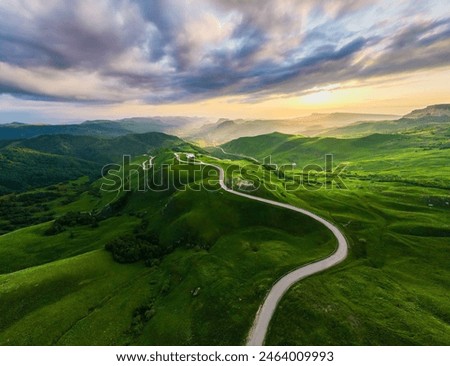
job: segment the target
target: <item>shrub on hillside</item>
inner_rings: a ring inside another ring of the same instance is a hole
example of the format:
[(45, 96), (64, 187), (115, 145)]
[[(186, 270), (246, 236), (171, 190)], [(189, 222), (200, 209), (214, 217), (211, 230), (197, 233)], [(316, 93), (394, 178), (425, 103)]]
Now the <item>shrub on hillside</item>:
[(134, 310), (130, 330), (131, 335), (135, 336), (139, 336), (142, 332), (146, 323), (155, 315), (156, 311), (154, 305), (154, 300), (152, 299), (146, 304), (141, 306)]
[(73, 227), (85, 225), (89, 225), (94, 228), (98, 226), (98, 220), (96, 216), (89, 212), (84, 213), (80, 212), (69, 212), (64, 215), (56, 219), (50, 227), (45, 232), (46, 235), (55, 235), (65, 231), (67, 227)]
[(163, 254), (164, 254), (160, 248), (156, 237), (150, 235), (146, 238), (131, 236), (120, 237), (106, 244), (105, 249), (111, 252), (114, 260), (120, 263), (132, 263), (144, 260), (147, 265), (153, 265), (155, 264), (154, 260), (161, 258)]

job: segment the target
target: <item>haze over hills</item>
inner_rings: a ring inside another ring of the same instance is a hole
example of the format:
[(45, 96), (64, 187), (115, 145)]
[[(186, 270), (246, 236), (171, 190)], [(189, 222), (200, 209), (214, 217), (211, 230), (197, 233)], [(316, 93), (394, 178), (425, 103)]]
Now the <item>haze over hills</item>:
[(365, 136), (376, 133), (384, 133), (388, 134), (416, 130), (433, 128), (443, 134), (448, 128), (450, 120), (450, 104), (439, 104), (415, 110), (401, 118), (393, 115), (349, 113), (315, 113), (307, 116), (290, 119), (264, 120), (256, 120), (240, 119), (233, 120), (222, 118), (215, 123), (206, 123), (206, 119), (198, 117), (140, 117), (117, 120), (91, 120), (78, 124), (63, 125), (27, 124), (15, 122), (8, 124), (0, 125), (0, 146), (6, 146), (10, 140), (28, 139), (46, 135), (68, 135), (113, 138), (130, 134), (139, 134), (153, 132), (163, 132), (205, 145), (212, 145), (221, 144), (242, 137), (256, 136), (276, 132), (295, 135), (312, 136), (351, 137)]
[[(0, 0), (0, 255), (0, 361), (3, 346), (113, 346), (176, 347), (196, 346), (187, 361), (214, 364), (203, 347), (250, 346), (305, 347), (292, 352), (288, 349), (222, 354), (221, 362), (332, 362), (343, 357), (334, 346), (450, 346), (450, 97), (450, 5), (450, 1), (376, 0), (331, 1), (119, 0)], [(6, 360), (53, 365), (47, 354), (6, 349)], [(113, 348), (117, 361), (165, 361), (151, 350), (141, 354)], [(73, 356), (66, 352), (74, 364), (92, 364), (92, 353), (77, 349)], [(407, 366), (420, 366), (422, 359), (404, 348), (402, 358)], [(372, 363), (390, 364), (389, 353), (375, 351)]]
[(417, 131), (423, 129), (428, 129), (432, 128), (436, 130), (435, 132), (448, 130), (450, 123), (450, 104), (439, 104), (420, 109), (415, 110), (401, 118), (393, 121), (363, 122), (359, 122), (342, 127), (326, 130), (319, 135), (342, 137), (366, 136), (375, 133), (398, 133), (413, 130)]
[[(295, 136), (278, 133), (237, 139), (222, 146), (226, 151), (254, 156), (260, 160), (271, 153), (275, 163), (297, 162), (297, 172), (270, 168), (235, 156), (211, 158), (200, 149), (178, 138), (159, 133), (151, 133), (113, 138), (62, 135), (7, 142), (0, 154), (17, 153), (0, 170), (2, 179), (15, 178), (16, 184), (40, 182), (44, 187), (0, 196), (0, 297), (0, 309), (6, 316), (0, 318), (0, 344), (29, 345), (149, 345), (244, 344), (253, 317), (275, 280), (298, 266), (332, 253), (334, 246), (328, 230), (307, 217), (246, 199), (218, 189), (196, 189), (200, 186), (215, 188), (209, 169), (202, 174), (192, 174), (200, 165), (180, 164), (172, 159), (176, 151), (194, 152), (199, 160), (223, 166), (227, 172), (236, 171), (236, 180), (249, 179), (266, 183), (250, 194), (292, 204), (312, 211), (339, 226), (351, 243), (350, 257), (337, 268), (304, 280), (287, 292), (271, 323), (266, 344), (322, 344), (324, 339), (330, 344), (448, 345), (448, 259), (441, 254), (448, 250), (449, 226), (449, 149), (444, 136), (417, 134), (381, 134), (349, 139)], [(101, 181), (89, 181), (78, 168), (99, 172), (99, 162), (119, 157), (123, 153), (134, 153), (139, 169), (148, 156), (138, 155), (157, 148), (152, 174), (177, 183), (164, 190), (138, 189), (139, 180), (134, 182), (131, 191), (107, 192), (99, 189)], [(318, 176), (307, 179), (299, 172), (303, 164), (322, 164), (326, 153), (335, 153), (335, 163), (348, 162), (348, 168), (341, 174), (346, 189), (319, 189), (327, 177)], [(60, 173), (72, 173), (77, 180), (69, 182)], [(168, 165), (177, 176), (162, 174)], [(305, 324), (318, 332), (304, 331)], [(231, 172), (227, 184), (233, 185)]]
[[(295, 267), (332, 253), (334, 247), (329, 231), (307, 218), (215, 189), (214, 179), (209, 181), (211, 166), (198, 175), (200, 165), (182, 164), (174, 160), (174, 152), (195, 152), (195, 159), (227, 168), (227, 185), (246, 193), (237, 183), (247, 181), (264, 183), (250, 194), (292, 204), (316, 212), (340, 227), (351, 243), (349, 259), (335, 271), (328, 271), (303, 281), (287, 292), (272, 321), (266, 344), (321, 344), (324, 336), (329, 344), (448, 344), (447, 321), (448, 264), (444, 255), (449, 237), (449, 127), (443, 106), (434, 106), (400, 119), (411, 127), (404, 133), (376, 133), (361, 137), (341, 138), (273, 133), (235, 139), (218, 147), (203, 149), (180, 138), (159, 132), (118, 136), (45, 135), (19, 140), (0, 140), (0, 284), (0, 310), (8, 316), (0, 318), (0, 344), (113, 344), (117, 345), (206, 344), (244, 344), (253, 317), (275, 280)], [(151, 172), (161, 182), (173, 180), (167, 189), (138, 188), (146, 177), (137, 173), (130, 190), (104, 191), (97, 180), (104, 164), (120, 162), (122, 154), (132, 155), (138, 172), (145, 171), (142, 163), (155, 156)], [(325, 154), (334, 154), (334, 167), (343, 162), (347, 165), (340, 176), (346, 188), (320, 189), (330, 178), (323, 174), (301, 170), (306, 166), (323, 167)], [(120, 121), (88, 121), (80, 127), (110, 126), (143, 131), (148, 127), (147, 119)], [(354, 116), (318, 114), (311, 116), (311, 125), (329, 119), (330, 123), (344, 123)], [(243, 126), (248, 122), (223, 120), (219, 121), (218, 131)], [(260, 163), (268, 154), (278, 166), (274, 168)], [(301, 334), (304, 324), (321, 332)], [(345, 320), (352, 316), (358, 329)], [(51, 322), (47, 332), (38, 331)], [(368, 122), (375, 127), (386, 122)]]
[(309, 116), (299, 117), (291, 119), (265, 120), (251, 120), (241, 119), (233, 120), (222, 118), (215, 123), (208, 123), (207, 119), (200, 117), (136, 117), (117, 120), (90, 120), (77, 124), (58, 125), (50, 124), (28, 124), (17, 122), (0, 125), (0, 140), (11, 140), (29, 138), (44, 135), (52, 135), (63, 134), (93, 136), (114, 137), (132, 133), (163, 132), (180, 136), (189, 139), (202, 140), (208, 143), (220, 143), (244, 136), (251, 136), (273, 132), (314, 135), (327, 128), (344, 126), (357, 121), (369, 121), (393, 119), (399, 116), (379, 114), (335, 113), (314, 113)]
[(264, 120), (248, 120), (240, 119), (234, 120), (220, 119), (214, 124), (206, 125), (190, 134), (186, 135), (187, 138), (201, 141), (210, 144), (214, 144), (223, 143), (240, 137), (249, 136), (254, 136), (274, 132), (278, 132), (292, 134), (300, 134), (310, 136), (314, 136), (327, 129), (345, 126), (358, 121), (374, 121), (394, 119), (399, 117), (394, 115), (376, 114), (344, 113), (315, 113), (307, 116), (290, 119)]
[(91, 136), (116, 137), (133, 133), (165, 132), (174, 134), (185, 128), (195, 128), (200, 124), (204, 123), (204, 119), (196, 117), (152, 117), (146, 118), (140, 117), (117, 120), (91, 120), (78, 124), (62, 124), (58, 125), (42, 124), (28, 124), (16, 122), (0, 125), (0, 140), (9, 140), (24, 139), (44, 135), (56, 135), (61, 134)]
[[(158, 132), (141, 133), (148, 130), (178, 128), (185, 132), (189, 130), (183, 127), (183, 123), (195, 124), (194, 118), (175, 117), (167, 120), (144, 118), (133, 118), (116, 121), (87, 121), (79, 125), (29, 125), (14, 123), (0, 127), (0, 132), (18, 130), (16, 137), (23, 133), (27, 136), (31, 136), (35, 133), (50, 133), (30, 138), (12, 141), (8, 139), (0, 140), (0, 167), (3, 172), (0, 181), (0, 192), (19, 191), (85, 175), (93, 176), (98, 175), (102, 166), (107, 163), (115, 162), (124, 154), (143, 154), (151, 147), (159, 147), (186, 143), (179, 138)], [(299, 156), (308, 157), (310, 162), (322, 158), (323, 154), (334, 152), (337, 159), (341, 160), (356, 156), (361, 152), (368, 158), (392, 148), (398, 148), (397, 144), (421, 147), (422, 141), (420, 135), (425, 135), (428, 145), (431, 138), (437, 148), (447, 148), (450, 137), (450, 105), (437, 105), (414, 111), (395, 121), (361, 122), (329, 130), (324, 133), (332, 137), (354, 138), (349, 141), (338, 139), (325, 139), (320, 137), (304, 138), (296, 138), (277, 132), (303, 129), (311, 131), (320, 124), (343, 125), (354, 119), (384, 117), (380, 115), (367, 115), (344, 113), (319, 114), (288, 120), (221, 120), (217, 123), (203, 127), (202, 140), (212, 144), (218, 141), (229, 142), (223, 145), (226, 151), (260, 157), (273, 154), (285, 157), (287, 161), (298, 161)], [(416, 137), (395, 136), (399, 132), (406, 132)], [(245, 140), (257, 133), (259, 138)], [(2, 135), (3, 138), (11, 138), (12, 134)], [(368, 135), (369, 139), (354, 139)], [(62, 131), (67, 134), (56, 134)], [(306, 137), (307, 133), (301, 135)]]
[(206, 145), (221, 144), (240, 137), (254, 136), (276, 132), (291, 134), (300, 134), (306, 136), (333, 136), (340, 137), (363, 136), (375, 133), (394, 133), (414, 128), (434, 125), (438, 127), (450, 121), (450, 104), (441, 104), (415, 110), (400, 118), (394, 115), (350, 113), (316, 113), (306, 116), (289, 119), (232, 119), (221, 118), (215, 123), (208, 123), (207, 119), (199, 117), (143, 117), (127, 118), (119, 120), (91, 120), (78, 124), (61, 125), (29, 124), (15, 122), (8, 124), (0, 125), (0, 140), (8, 140), (25, 139), (43, 135), (56, 135), (60, 134), (109, 137), (111, 138), (133, 133), (164, 132)]

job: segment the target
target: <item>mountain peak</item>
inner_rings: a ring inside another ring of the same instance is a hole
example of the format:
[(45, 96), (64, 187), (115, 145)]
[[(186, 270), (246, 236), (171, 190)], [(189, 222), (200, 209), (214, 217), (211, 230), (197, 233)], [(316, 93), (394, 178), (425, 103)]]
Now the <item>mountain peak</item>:
[(25, 126), (26, 124), (21, 122), (13, 121), (15, 122), (7, 123), (3, 124), (2, 126), (16, 127)]
[(413, 119), (415, 119), (427, 117), (450, 117), (450, 104), (439, 104), (435, 105), (427, 106), (426, 108), (414, 110), (410, 113), (404, 116), (404, 118)]
[(234, 126), (237, 124), (232, 120), (225, 120), (223, 121), (219, 124), (217, 125), (216, 129), (220, 129), (229, 127)]

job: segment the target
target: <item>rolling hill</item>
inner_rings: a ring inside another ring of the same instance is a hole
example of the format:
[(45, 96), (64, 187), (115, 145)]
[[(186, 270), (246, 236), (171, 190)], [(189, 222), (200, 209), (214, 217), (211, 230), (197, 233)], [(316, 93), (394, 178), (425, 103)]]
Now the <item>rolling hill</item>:
[[(179, 188), (157, 192), (151, 190), (137, 191), (135, 181), (132, 192), (115, 194), (99, 191), (95, 198), (85, 191), (69, 204), (63, 204), (58, 200), (47, 200), (47, 204), (59, 212), (55, 222), (49, 221), (10, 232), (0, 237), (0, 310), (4, 315), (0, 321), (0, 345), (47, 345), (127, 345), (210, 344), (227, 345), (243, 343), (254, 315), (268, 288), (277, 277), (297, 266), (327, 255), (334, 250), (335, 242), (332, 234), (310, 218), (229, 194), (216, 189), (194, 190), (199, 183), (214, 189), (204, 178), (209, 175), (206, 170), (185, 185), (173, 180)], [(98, 218), (105, 205), (113, 210), (94, 225), (67, 218), (81, 217), (86, 210)], [(155, 169), (162, 173), (164, 164), (173, 162), (173, 153), (161, 151)], [(172, 170), (186, 175), (186, 166), (174, 164)], [(62, 230), (48, 234), (58, 221), (64, 224)], [(92, 183), (92, 188), (100, 186), (100, 181)]]
[[(277, 132), (253, 137), (242, 137), (210, 149), (212, 158), (202, 149), (176, 137), (157, 132), (112, 137), (56, 135), (0, 142), (0, 176), (7, 192), (15, 189), (24, 191), (0, 195), (0, 345), (242, 345), (258, 308), (274, 281), (294, 268), (329, 255), (335, 248), (335, 240), (324, 227), (304, 216), (230, 194), (219, 189), (210, 169), (174, 162), (174, 151), (194, 152), (203, 161), (221, 165), (226, 171), (226, 182), (239, 190), (239, 182), (252, 180), (258, 186), (251, 194), (291, 204), (314, 212), (336, 225), (345, 234), (350, 246), (349, 258), (337, 267), (301, 281), (288, 291), (278, 307), (269, 329), (266, 345), (450, 345), (448, 298), (450, 271), (447, 259), (450, 215), (450, 149), (448, 135), (436, 132), (436, 118), (447, 118), (440, 105), (424, 111), (415, 111), (405, 120), (420, 122), (421, 129), (348, 138), (290, 135)], [(144, 174), (130, 180), (131, 191), (106, 191), (99, 189), (106, 180), (95, 180), (102, 165), (119, 160), (123, 153), (133, 155), (141, 174), (146, 152), (157, 155), (151, 175), (156, 179), (143, 190)], [(325, 154), (333, 154), (335, 163), (348, 164), (342, 175), (344, 186), (324, 185), (329, 177), (317, 173), (306, 182), (303, 167), (312, 164), (323, 166)], [(223, 130), (234, 128), (237, 121), (221, 120)], [(277, 168), (257, 163), (270, 155)], [(279, 165), (296, 163), (294, 169), (282, 169)], [(423, 127), (428, 120), (434, 127)]]
[(128, 134), (139, 134), (151, 132), (176, 132), (181, 129), (195, 127), (204, 120), (200, 118), (178, 117), (164, 117), (142, 118), (128, 118), (120, 120), (94, 120), (88, 121), (78, 124), (62, 124), (58, 125), (36, 124), (27, 124), (15, 122), (8, 124), (0, 124), (0, 140), (15, 140), (26, 139), (44, 135), (58, 135), (63, 134), (85, 136), (108, 137), (116, 137)]
[(332, 113), (328, 114), (320, 113), (316, 113), (309, 116), (280, 120), (245, 120), (241, 119), (235, 120), (220, 119), (216, 124), (209, 124), (202, 127), (196, 131), (186, 134), (186, 137), (194, 140), (198, 140), (210, 144), (220, 144), (240, 137), (249, 136), (253, 136), (275, 132), (313, 136), (327, 129), (343, 126), (359, 121), (371, 121), (393, 119), (398, 116), (386, 115), (368, 114), (346, 113)]
[(170, 146), (187, 145), (184, 141), (176, 137), (156, 132), (151, 133), (121, 136), (114, 138), (105, 138), (89, 136), (65, 135), (46, 135), (24, 140), (10, 142), (0, 147), (0, 192), (22, 191), (30, 188), (52, 184), (86, 175), (94, 178), (100, 175), (102, 167), (106, 164), (120, 161), (123, 155), (135, 155), (147, 153), (151, 150)]
[[(261, 160), (267, 156), (272, 156), (276, 163), (285, 163), (294, 162), (301, 165), (320, 162), (323, 158), (325, 154), (333, 154), (337, 162), (344, 162), (348, 160), (363, 159), (361, 158), (370, 159), (407, 149), (413, 149), (428, 146), (426, 141), (415, 136), (391, 134), (375, 134), (363, 137), (344, 139), (332, 137), (309, 137), (294, 135), (282, 134), (277, 132), (271, 134), (252, 137), (245, 137), (237, 139), (221, 145), (226, 152), (246, 155), (255, 157)], [(428, 140), (429, 143), (433, 142)]]
[[(320, 168), (324, 166), (326, 154), (332, 155), (335, 167), (341, 163), (346, 165), (345, 171), (349, 174), (358, 174), (369, 179), (371, 175), (376, 175), (380, 179), (391, 181), (407, 181), (413, 184), (423, 184), (446, 188), (450, 187), (450, 168), (448, 164), (450, 157), (450, 145), (448, 136), (444, 134), (376, 134), (355, 138), (309, 137), (274, 133), (253, 137), (243, 137), (221, 145), (225, 152), (239, 156), (247, 156), (254, 157), (261, 161), (270, 156), (272, 161), (277, 164), (296, 164), (296, 169), (300, 171), (311, 164), (318, 164)], [(227, 154), (213, 147), (210, 151), (214, 152), (218, 157), (226, 158)], [(439, 166), (439, 169), (430, 169), (430, 166)]]
[[(242, 345), (257, 309), (268, 289), (279, 276), (296, 266), (329, 254), (334, 249), (330, 233), (307, 218), (213, 189), (214, 184), (204, 178), (210, 173), (188, 175), (198, 168), (174, 164), (171, 169), (184, 177), (185, 183), (173, 180), (178, 189), (137, 191), (136, 181), (132, 192), (115, 194), (97, 190), (101, 181), (90, 184), (65, 184), (46, 189), (47, 204), (63, 227), (48, 234), (56, 222), (48, 221), (0, 235), (0, 294), (1, 298), (0, 344), (11, 345)], [(278, 308), (267, 339), (267, 345), (329, 344), (388, 345), (448, 344), (448, 264), (443, 254), (448, 248), (449, 190), (374, 179), (368, 181), (363, 175), (346, 177), (347, 189), (302, 189), (287, 192), (284, 188), (285, 178), (271, 170), (270, 191), (263, 187), (254, 193), (307, 208), (338, 225), (350, 242), (350, 258), (336, 268), (300, 282), (288, 292)], [(240, 159), (218, 160), (199, 155), (202, 160), (232, 168), (243, 167), (240, 174), (246, 179), (249, 174), (265, 181), (264, 167)], [(278, 151), (290, 137), (279, 133), (252, 139), (276, 144)], [(165, 178), (163, 164), (173, 162), (171, 151), (159, 151), (155, 168)], [(381, 144), (395, 144), (395, 140), (384, 141), (377, 135), (371, 140), (352, 141), (353, 146), (370, 144), (372, 150)], [(87, 217), (84, 211), (96, 216), (108, 206), (113, 207), (95, 225), (73, 219)], [(39, 191), (16, 195), (24, 205), (39, 198)], [(336, 140), (315, 138), (323, 149), (332, 150)], [(439, 160), (427, 159), (428, 169), (440, 166)], [(72, 196), (80, 189), (70, 203), (61, 202), (61, 196)], [(197, 189), (200, 183), (209, 189)]]

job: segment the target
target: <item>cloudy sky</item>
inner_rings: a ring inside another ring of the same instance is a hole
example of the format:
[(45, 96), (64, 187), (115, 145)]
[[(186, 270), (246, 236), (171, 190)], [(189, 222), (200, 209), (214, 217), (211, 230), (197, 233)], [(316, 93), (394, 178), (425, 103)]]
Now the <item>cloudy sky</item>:
[(0, 0), (0, 122), (20, 121), (33, 122), (61, 122), (91, 118), (116, 118), (128, 116), (171, 115), (199, 115), (211, 117), (293, 117), (316, 111), (344, 111), (402, 113), (428, 104), (450, 102), (450, 2), (446, 0), (416, 1), (349, 0), (345, 1), (295, 0), (71, 0)]

